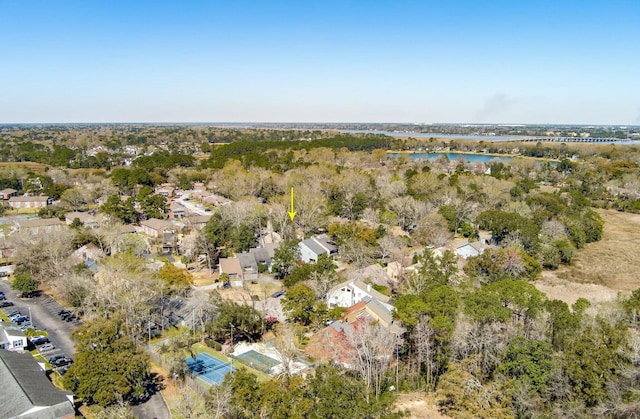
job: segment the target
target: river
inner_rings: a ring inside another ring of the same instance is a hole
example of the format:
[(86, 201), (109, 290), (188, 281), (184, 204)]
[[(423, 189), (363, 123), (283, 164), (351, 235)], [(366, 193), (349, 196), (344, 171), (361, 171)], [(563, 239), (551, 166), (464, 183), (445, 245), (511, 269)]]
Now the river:
[(419, 160), (436, 160), (438, 157), (445, 156), (451, 161), (462, 159), (471, 163), (486, 163), (493, 160), (499, 160), (505, 162), (509, 162), (513, 160), (513, 157), (500, 155), (468, 153), (461, 152), (423, 153), (417, 152), (419, 153), (390, 153), (389, 155), (393, 157), (406, 156), (407, 158)]

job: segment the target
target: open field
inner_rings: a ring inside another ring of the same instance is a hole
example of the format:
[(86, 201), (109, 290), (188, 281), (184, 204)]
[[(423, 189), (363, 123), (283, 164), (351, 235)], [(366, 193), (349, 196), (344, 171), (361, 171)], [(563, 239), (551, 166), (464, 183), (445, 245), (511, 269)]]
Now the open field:
[(7, 167), (24, 168), (35, 173), (43, 173), (51, 167), (43, 163), (30, 162), (0, 162), (0, 167)]
[(619, 293), (625, 295), (640, 287), (640, 259), (638, 255), (640, 251), (640, 214), (623, 213), (611, 210), (600, 210), (599, 212), (605, 221), (604, 235), (601, 241), (589, 244), (578, 252), (571, 266), (561, 268), (554, 272), (544, 272), (542, 278), (536, 282), (536, 287), (547, 294), (551, 298), (563, 300), (570, 304), (580, 297), (588, 298), (592, 303), (600, 303), (615, 300)]

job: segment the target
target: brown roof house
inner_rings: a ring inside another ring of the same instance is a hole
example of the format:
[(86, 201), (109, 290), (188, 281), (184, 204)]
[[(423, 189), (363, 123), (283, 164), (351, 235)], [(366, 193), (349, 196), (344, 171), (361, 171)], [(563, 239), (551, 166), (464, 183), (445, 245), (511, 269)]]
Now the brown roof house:
[(0, 350), (0, 410), (0, 418), (38, 419), (72, 419), (76, 416), (73, 404), (73, 394), (59, 390), (49, 380), (37, 362), (30, 353), (22, 353)]
[(94, 228), (98, 227), (98, 218), (91, 213), (87, 212), (70, 212), (65, 214), (65, 223), (70, 226), (76, 218), (85, 226), (90, 228)]
[(171, 229), (171, 224), (166, 221), (154, 218), (149, 219), (140, 222), (140, 225), (142, 232), (152, 237), (158, 238), (163, 237), (164, 231)]
[(17, 197), (17, 190), (10, 188), (5, 188), (7, 189), (0, 190), (0, 199), (4, 200), (8, 200), (12, 197)]
[(242, 286), (242, 282), (244, 278), (243, 274), (243, 270), (241, 265), (239, 259), (234, 257), (235, 258), (219, 258), (219, 271), (220, 275), (225, 274), (229, 275), (229, 280), (232, 286)]
[(47, 218), (43, 219), (35, 219), (23, 221), (17, 223), (19, 231), (28, 231), (34, 234), (41, 233), (49, 233), (62, 230), (64, 223), (57, 218)]
[(48, 206), (53, 204), (53, 199), (47, 196), (14, 196), (9, 199), (8, 203), (11, 208), (40, 208)]

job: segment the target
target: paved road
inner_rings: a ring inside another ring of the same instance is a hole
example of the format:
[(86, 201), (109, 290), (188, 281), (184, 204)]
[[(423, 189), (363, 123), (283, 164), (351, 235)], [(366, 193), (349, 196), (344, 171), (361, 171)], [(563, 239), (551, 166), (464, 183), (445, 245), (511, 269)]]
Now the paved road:
[(22, 299), (18, 297), (18, 293), (10, 288), (10, 283), (6, 280), (0, 280), (0, 290), (4, 291), (7, 299), (15, 304), (14, 306), (5, 308), (4, 311), (19, 310), (25, 315), (29, 315), (30, 308), (32, 322), (36, 329), (46, 331), (52, 344), (57, 348), (42, 354), (47, 358), (56, 355), (64, 354), (73, 357), (74, 349), (74, 343), (71, 338), (71, 334), (81, 323), (77, 321), (71, 322), (67, 322), (61, 319), (57, 314), (62, 308), (54, 299), (47, 295), (41, 295), (37, 297)]
[(140, 405), (133, 406), (131, 410), (135, 416), (141, 419), (170, 419), (171, 415), (167, 406), (163, 398), (159, 392), (157, 392), (146, 402)]

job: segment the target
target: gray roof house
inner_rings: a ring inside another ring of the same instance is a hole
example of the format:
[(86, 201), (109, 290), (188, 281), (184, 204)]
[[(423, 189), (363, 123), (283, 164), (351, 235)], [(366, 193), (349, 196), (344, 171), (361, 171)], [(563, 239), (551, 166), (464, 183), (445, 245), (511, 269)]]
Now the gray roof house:
[(338, 253), (338, 247), (330, 240), (328, 236), (323, 234), (323, 235), (314, 236), (308, 239), (301, 241), (298, 245), (300, 251), (301, 259), (306, 263), (313, 262), (317, 262), (319, 256), (324, 254), (329, 256)]
[(235, 254), (239, 262), (243, 272), (243, 280), (254, 280), (258, 279), (258, 265), (255, 258), (254, 254), (249, 252)]
[(0, 417), (5, 418), (36, 419), (73, 419), (75, 415), (72, 399), (73, 395), (62, 391), (54, 387), (31, 354), (0, 350), (0, 396)]
[(253, 254), (256, 262), (259, 264), (263, 264), (268, 266), (270, 272), (272, 265), (272, 260), (275, 254), (275, 250), (279, 247), (280, 243), (268, 243), (262, 247), (249, 249), (249, 253)]

